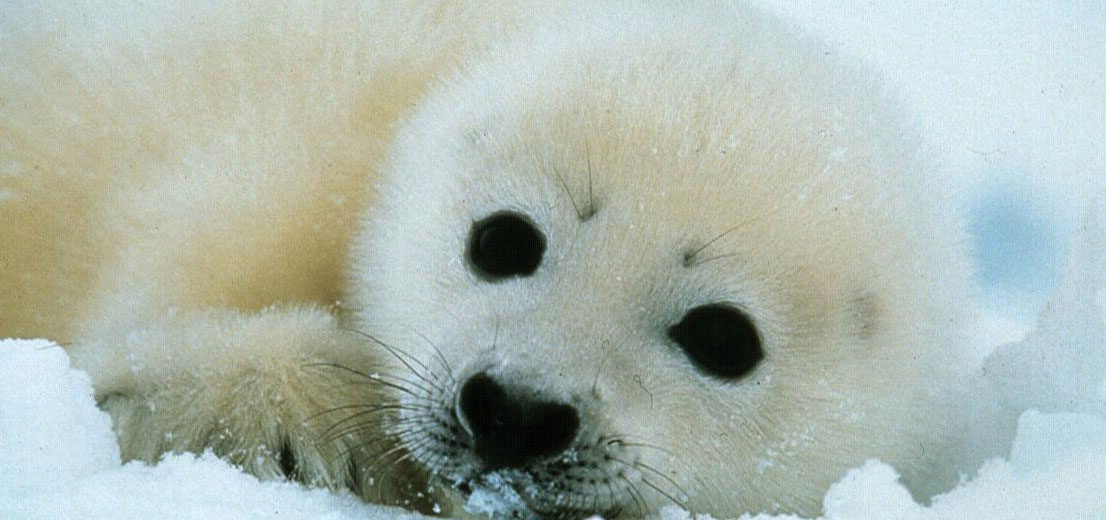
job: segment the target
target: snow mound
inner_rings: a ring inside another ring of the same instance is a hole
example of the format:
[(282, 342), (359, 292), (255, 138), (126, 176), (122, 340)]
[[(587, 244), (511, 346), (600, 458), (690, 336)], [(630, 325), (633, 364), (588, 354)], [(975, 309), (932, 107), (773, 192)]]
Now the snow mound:
[(121, 464), (109, 416), (95, 407), (90, 381), (85, 373), (71, 369), (64, 349), (43, 340), (0, 340), (0, 518), (11, 520), (24, 519), (244, 519), (395, 519), (418, 520), (424, 517), (388, 507), (368, 505), (348, 494), (335, 494), (286, 482), (262, 482), (210, 455), (167, 455), (156, 467), (135, 462)]
[(103, 469), (118, 466), (120, 458), (109, 416), (97, 409), (93, 401), (91, 382), (87, 375), (70, 369), (67, 355), (62, 348), (45, 341), (8, 340), (0, 344), (0, 462), (0, 489), (8, 493), (40, 492), (60, 489), (67, 483), (86, 477)]
[[(993, 460), (985, 464), (974, 478), (946, 494), (936, 497), (928, 508), (918, 504), (898, 481), (898, 475), (893, 468), (874, 460), (850, 472), (829, 490), (824, 499), (824, 520), (866, 519), (921, 520), (955, 519), (1024, 520), (1035, 518), (1106, 518), (1106, 494), (1102, 493), (1102, 482), (1106, 482), (1106, 420), (1094, 416), (1078, 414), (1044, 414), (1029, 410), (1019, 420), (1018, 434), (1010, 460)], [(658, 520), (682, 520), (690, 518), (685, 512), (665, 511)], [(742, 516), (742, 520), (796, 519), (791, 516)]]
[[(850, 472), (827, 492), (824, 501), (824, 520), (927, 520), (950, 519), (1026, 520), (1032, 518), (1106, 518), (1106, 494), (1102, 493), (1102, 483), (1106, 477), (1106, 420), (1082, 414), (1043, 414), (1031, 411), (1024, 413), (1019, 422), (1018, 437), (1010, 460), (993, 460), (983, 466), (976, 477), (950, 492), (935, 498), (929, 508), (914, 502), (909, 493), (898, 481), (898, 475), (893, 468), (874, 460)], [(654, 520), (692, 520), (688, 512), (672, 508), (656, 516)], [(745, 515), (740, 520), (799, 520), (795, 516)], [(695, 520), (707, 520), (703, 515)]]

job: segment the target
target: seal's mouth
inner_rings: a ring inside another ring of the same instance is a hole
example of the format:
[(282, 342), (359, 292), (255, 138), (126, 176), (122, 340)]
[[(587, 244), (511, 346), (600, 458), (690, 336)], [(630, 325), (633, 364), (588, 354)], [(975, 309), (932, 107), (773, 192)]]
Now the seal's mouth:
[(397, 436), (410, 455), (436, 483), (454, 489), (467, 512), (496, 520), (581, 520), (598, 515), (608, 519), (615, 518), (625, 507), (633, 507), (643, 515), (649, 507), (638, 485), (655, 487), (640, 477), (641, 464), (631, 445), (620, 437), (601, 435), (595, 428), (583, 429), (580, 411), (574, 406), (560, 401), (535, 398), (529, 393), (503, 385), (483, 371), (467, 378), (458, 390), (449, 391), (447, 385), (421, 389), (429, 396), (415, 396), (396, 424)]
[(480, 473), (457, 483), (453, 486), (466, 498), (464, 508), (470, 513), (483, 515), (494, 520), (581, 520), (595, 516), (610, 519), (618, 517), (620, 508), (598, 508), (600, 498), (597, 494), (591, 501), (559, 492), (554, 487), (540, 485), (525, 471), (510, 469)]
[(532, 481), (525, 483), (516, 483), (517, 475), (509, 475), (502, 471), (494, 472), (475, 476), (457, 486), (466, 498), (465, 508), (469, 513), (482, 514), (497, 520), (501, 519), (538, 520), (544, 517), (534, 510), (524, 498), (525, 488), (533, 485)]

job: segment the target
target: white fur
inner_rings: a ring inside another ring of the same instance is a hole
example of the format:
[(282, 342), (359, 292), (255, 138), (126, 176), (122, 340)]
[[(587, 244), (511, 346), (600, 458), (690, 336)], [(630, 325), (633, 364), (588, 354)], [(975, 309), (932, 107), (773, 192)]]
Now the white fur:
[[(115, 419), (124, 457), (154, 460), (161, 452), (211, 448), (263, 477), (280, 475), (281, 450), (293, 454), (305, 482), (346, 487), (378, 500), (412, 500), (401, 488), (422, 477), (415, 461), (431, 464), (418, 432), (402, 431), (403, 414), (365, 416), (363, 427), (327, 440), (330, 427), (359, 424), (355, 408), (319, 414), (344, 405), (413, 402), (394, 387), (365, 383), (373, 372), (448, 385), (445, 364), (457, 377), (483, 368), (578, 404), (586, 418), (583, 436), (620, 435), (662, 448), (626, 448), (625, 456), (664, 475), (625, 472), (640, 496), (625, 514), (655, 510), (670, 499), (696, 511), (725, 517), (746, 511), (814, 512), (828, 484), (848, 468), (874, 456), (896, 465), (920, 493), (933, 492), (954, 477), (947, 462), (957, 417), (945, 406), (968, 357), (957, 346), (965, 278), (959, 231), (924, 181), (925, 162), (874, 88), (819, 52), (817, 44), (749, 8), (704, 3), (568, 7), (510, 2), (305, 2), (274, 7), (265, 2), (126, 6), (88, 1), (84, 6), (6, 5), (0, 26), (0, 336), (44, 336), (66, 341), (75, 365), (90, 372), (99, 400)], [(767, 359), (749, 378), (725, 384), (699, 374), (664, 334), (692, 306), (725, 301), (754, 316), (766, 343)], [(474, 277), (462, 258), (471, 222), (503, 208), (527, 214), (550, 245), (539, 271), (532, 277), (489, 285)], [(415, 356), (404, 363), (362, 333)], [(716, 237), (689, 268), (682, 257)]]

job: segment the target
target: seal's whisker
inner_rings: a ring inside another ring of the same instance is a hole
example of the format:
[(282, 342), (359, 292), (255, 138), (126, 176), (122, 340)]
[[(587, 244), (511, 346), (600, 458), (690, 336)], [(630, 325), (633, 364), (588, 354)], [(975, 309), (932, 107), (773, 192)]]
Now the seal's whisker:
[[(362, 409), (370, 409), (382, 406), (380, 403), (362, 403), (358, 404), (352, 404), (332, 407), (311, 415), (300, 422), (301, 426), (327, 415), (347, 410)], [(414, 411), (430, 407), (425, 405), (419, 406), (408, 404), (403, 405), (389, 405), (397, 408)]]
[(386, 380), (401, 385), (405, 384), (428, 395), (434, 394), (436, 389), (432, 389), (419, 382), (396, 375), (382, 372), (374, 372), (364, 381), (349, 382), (348, 385), (363, 385), (378, 384)]
[(684, 254), (684, 265), (688, 267), (692, 265), (696, 256), (704, 250), (719, 240), (731, 233), (749, 224), (748, 222), (744, 222), (730, 227), (713, 237), (697, 248)]
[[(344, 328), (342, 329), (359, 335), (375, 343), (383, 348), (408, 369), (414, 375), (428, 384), (440, 390), (438, 383), (425, 376), (424, 373), (429, 373), (433, 371), (416, 357), (408, 352), (388, 344), (371, 334), (352, 328)], [(411, 363), (415, 364), (423, 369), (421, 371), (415, 368)]]
[(575, 213), (580, 221), (585, 220), (585, 216), (577, 204), (574, 197), (565, 180), (556, 167), (552, 167), (552, 169), (554, 174), (559, 181), (569, 199)]
[(382, 469), (387, 469), (395, 466), (411, 456), (411, 452), (433, 441), (432, 437), (426, 437), (410, 447), (400, 444), (384, 453), (379, 456), (375, 462), (367, 468), (374, 474), (378, 474), (375, 471), (381, 462), (386, 462)]
[[(363, 430), (377, 432), (384, 429), (379, 427), (385, 421), (383, 419), (376, 421), (368, 421), (348, 426), (339, 432), (333, 432), (325, 437), (318, 439), (315, 444), (320, 447), (337, 442), (347, 435)], [(388, 446), (402, 443), (397, 437), (389, 435), (380, 435), (367, 442), (361, 442), (351, 445), (347, 445), (346, 450), (336, 453), (336, 458), (350, 453), (355, 449), (359, 449), (364, 450), (368, 448), (384, 445)]]
[(321, 362), (304, 364), (305, 367), (325, 367), (338, 369), (361, 377), (367, 380), (376, 382), (384, 386), (390, 387), (417, 398), (421, 396), (413, 390), (402, 385), (383, 380), (379, 374), (374, 375), (365, 373), (360, 371), (337, 363)]
[(590, 149), (590, 144), (585, 140), (585, 151), (588, 180), (588, 205), (587, 212), (581, 216), (581, 221), (586, 221), (596, 214), (597, 210), (595, 203), (593, 185), (593, 173)]
[(655, 484), (651, 482), (648, 478), (642, 477), (641, 481), (658, 493), (665, 497), (665, 498), (669, 500), (675, 505), (684, 509), (687, 509), (686, 502), (678, 500), (663, 490)]
[(641, 494), (636, 485), (625, 476), (622, 472), (618, 472), (617, 476), (624, 481), (627, 485), (626, 491), (631, 497), (637, 508), (638, 512), (637, 516), (644, 517), (646, 509), (644, 497)]
[[(364, 419), (376, 413), (396, 410), (411, 409), (402, 405), (379, 405), (352, 414), (338, 421), (326, 428), (323, 432), (322, 440), (326, 442), (335, 431), (339, 431), (338, 437), (341, 436), (345, 426), (351, 422)], [(361, 424), (363, 426), (371, 423), (366, 422)]]
[(603, 473), (603, 479), (606, 485), (608, 492), (608, 499), (609, 505), (603, 509), (614, 509), (618, 511), (610, 516), (618, 517), (621, 510), (621, 500), (619, 500), (619, 494), (614, 489), (609, 472), (605, 471)]
[(629, 446), (653, 449), (674, 457), (678, 457), (679, 455), (670, 450), (654, 444), (645, 442), (627, 440), (635, 437), (629, 436), (618, 436), (605, 441), (605, 445)]
[[(458, 383), (454, 377), (454, 372), (450, 364), (439, 347), (425, 335), (418, 331), (414, 332), (427, 343), (434, 351), (438, 360), (440, 360), (446, 370), (446, 374), (452, 384)], [(431, 372), (432, 376), (433, 372)]]
[(727, 258), (730, 258), (739, 256), (739, 253), (728, 253), (709, 257), (696, 261), (694, 265), (701, 265), (709, 262)]
[[(670, 485), (676, 489), (680, 496), (687, 496), (687, 494), (680, 485), (664, 473), (646, 464), (639, 461), (630, 462), (610, 455), (610, 459), (629, 467), (650, 472), (662, 478)], [(655, 485), (648, 482), (643, 475), (642, 480), (678, 505), (683, 506), (685, 502), (676, 500), (668, 494), (658, 489)]]
[[(386, 437), (381, 437), (366, 443), (360, 443), (349, 445), (344, 449), (339, 451), (327, 460), (328, 464), (332, 464), (339, 459), (348, 456), (356, 450), (360, 450), (367, 453), (376, 453), (376, 447), (382, 444), (392, 447), (379, 456), (383, 456), (399, 449), (403, 449), (401, 442), (395, 442), (397, 439)], [(367, 448), (374, 448), (372, 451)]]
[(377, 472), (381, 479), (389, 479), (392, 472), (407, 460), (411, 460), (414, 452), (411, 450), (405, 450), (399, 457), (386, 464), (386, 465)]

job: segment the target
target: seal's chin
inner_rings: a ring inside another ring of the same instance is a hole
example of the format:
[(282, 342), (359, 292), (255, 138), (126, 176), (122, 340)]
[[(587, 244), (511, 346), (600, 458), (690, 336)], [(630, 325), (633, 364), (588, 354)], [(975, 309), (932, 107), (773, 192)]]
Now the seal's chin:
[[(482, 515), (495, 520), (581, 520), (596, 516), (608, 519), (617, 517), (620, 509), (612, 508), (600, 510), (583, 503), (572, 503), (557, 499), (557, 492), (552, 488), (538, 484), (524, 471), (508, 469), (481, 473), (458, 483), (454, 486), (466, 499), (464, 506), (469, 513)], [(552, 504), (552, 506), (543, 506), (538, 504)]]
[(525, 474), (517, 471), (495, 471), (488, 473), (480, 474), (464, 482), (458, 487), (466, 497), (465, 508), (469, 513), (482, 514), (494, 519), (538, 520), (544, 518), (535, 511), (524, 498), (527, 488), (533, 486), (532, 479), (528, 479)]

